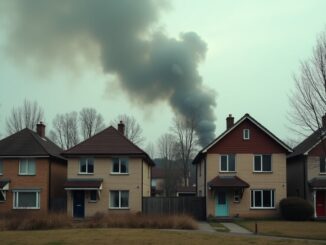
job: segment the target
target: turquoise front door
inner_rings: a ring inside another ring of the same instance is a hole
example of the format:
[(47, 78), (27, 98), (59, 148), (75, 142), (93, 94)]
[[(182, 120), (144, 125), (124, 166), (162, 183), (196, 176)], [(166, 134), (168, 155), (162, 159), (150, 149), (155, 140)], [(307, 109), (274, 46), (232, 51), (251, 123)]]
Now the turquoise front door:
[(218, 191), (216, 194), (216, 200), (215, 215), (218, 216), (228, 216), (228, 204), (227, 200), (226, 193), (225, 191)]

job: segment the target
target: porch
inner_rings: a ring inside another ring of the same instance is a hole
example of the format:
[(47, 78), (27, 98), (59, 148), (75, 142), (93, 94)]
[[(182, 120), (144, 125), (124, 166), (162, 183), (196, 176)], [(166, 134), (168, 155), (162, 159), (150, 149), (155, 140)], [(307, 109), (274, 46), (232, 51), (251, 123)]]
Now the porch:
[(326, 177), (317, 177), (313, 179), (312, 179), (309, 184), (312, 189), (313, 200), (314, 212), (314, 218), (320, 220), (326, 220)]

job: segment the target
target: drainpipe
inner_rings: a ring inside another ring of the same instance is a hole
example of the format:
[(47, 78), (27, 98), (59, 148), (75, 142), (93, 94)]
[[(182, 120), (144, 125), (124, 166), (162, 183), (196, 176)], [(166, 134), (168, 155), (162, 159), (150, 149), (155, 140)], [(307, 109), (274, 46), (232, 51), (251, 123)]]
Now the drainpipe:
[(314, 218), (317, 218), (316, 209), (316, 190), (313, 190), (313, 196), (314, 210)]

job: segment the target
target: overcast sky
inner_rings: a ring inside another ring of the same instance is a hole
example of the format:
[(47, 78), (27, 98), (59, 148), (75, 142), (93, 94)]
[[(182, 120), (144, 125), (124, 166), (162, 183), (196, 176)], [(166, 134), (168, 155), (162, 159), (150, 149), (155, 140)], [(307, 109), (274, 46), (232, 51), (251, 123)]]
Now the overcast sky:
[[(184, 46), (180, 33), (195, 32), (200, 37), (195, 44), (206, 44), (206, 49), (198, 50), (196, 54), (203, 54), (202, 58), (193, 64), (201, 78), (201, 89), (204, 88), (203, 96), (212, 92), (216, 107), (213, 102), (208, 102), (216, 121), (215, 137), (225, 129), (225, 119), (229, 113), (234, 115), (236, 120), (248, 113), (282, 139), (293, 138), (293, 133), (286, 128), (289, 124), (286, 115), (290, 111), (288, 97), (294, 85), (292, 76), (299, 71), (300, 61), (310, 58), (318, 34), (326, 28), (326, 1), (322, 0), (288, 1), (262, 0), (232, 1), (203, 0), (199, 1), (175, 0), (158, 7), (160, 12), (154, 19), (148, 14), (151, 31), (159, 30), (169, 39), (177, 39)], [(19, 45), (24, 46), (24, 35), (9, 36), (17, 26), (9, 16), (16, 15), (15, 8), (10, 8), (11, 14), (5, 15), (0, 9), (0, 133), (5, 136), (5, 120), (13, 106), (21, 105), (24, 99), (35, 100), (44, 108), (47, 129), (51, 128), (52, 120), (56, 114), (79, 110), (84, 107), (94, 107), (103, 115), (107, 124), (118, 115), (124, 113), (133, 115), (142, 126), (147, 142), (155, 142), (160, 135), (168, 131), (174, 114), (182, 109), (175, 107), (166, 95), (159, 99), (142, 100), (143, 93), (133, 94), (132, 89), (123, 87), (116, 70), (104, 65), (100, 55), (92, 48), (80, 50), (84, 54), (79, 65), (66, 64), (65, 60), (50, 62), (54, 54), (49, 52), (48, 56), (42, 56), (42, 63), (47, 63), (47, 67), (40, 66), (36, 69), (19, 60), (23, 58), (27, 60), (32, 51), (21, 49), (22, 54), (16, 56), (15, 51), (8, 52), (9, 42), (18, 42), (12, 38), (20, 38)], [(151, 34), (143, 33), (145, 38), (152, 39)], [(41, 22), (51, 17), (43, 14)], [(48, 42), (45, 37), (52, 34), (44, 32), (44, 42)], [(20, 13), (22, 20), (30, 18)], [(52, 5), (61, 3), (58, 1), (50, 1)], [(41, 44), (43, 38), (39, 39), (36, 44)], [(10, 0), (0, 0), (1, 4)], [(161, 95), (154, 93), (157, 98)], [(149, 7), (147, 11), (154, 11)]]

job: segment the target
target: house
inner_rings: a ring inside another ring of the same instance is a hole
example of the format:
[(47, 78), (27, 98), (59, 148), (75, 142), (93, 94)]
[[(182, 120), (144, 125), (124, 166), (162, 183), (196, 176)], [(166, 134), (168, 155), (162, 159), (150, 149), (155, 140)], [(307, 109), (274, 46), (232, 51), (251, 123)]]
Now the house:
[(74, 217), (79, 218), (91, 216), (98, 212), (111, 213), (134, 213), (142, 211), (142, 197), (150, 196), (151, 167), (155, 165), (148, 155), (124, 136), (124, 130), (125, 126), (121, 121), (118, 126), (118, 130), (111, 126), (90, 138), (66, 151), (62, 154), (68, 159), (68, 173), (65, 188), (67, 192), (67, 210), (68, 214)]
[(66, 194), (63, 187), (65, 181), (67, 168), (66, 159), (60, 155), (63, 150), (56, 145), (45, 136), (45, 126), (42, 122), (37, 125), (37, 133), (27, 128), (20, 131), (0, 141), (0, 212), (3, 213), (19, 210), (32, 210), (35, 212), (44, 212), (62, 210), (66, 209)]
[(287, 164), (288, 196), (297, 196), (307, 200), (314, 206), (314, 218), (326, 218), (326, 165), (325, 161), (326, 151), (326, 114), (322, 119), (322, 127), (313, 133), (294, 148), (293, 153), (288, 156)]
[(207, 216), (220, 217), (271, 217), (278, 215), (278, 205), (279, 201), (287, 196), (286, 190), (286, 155), (292, 151), (291, 149), (267, 129), (248, 114), (246, 114), (234, 124), (234, 118), (231, 114), (226, 120), (227, 124), (227, 129), (207, 146), (198, 153), (193, 162), (197, 167), (197, 196), (206, 197), (206, 212)]

